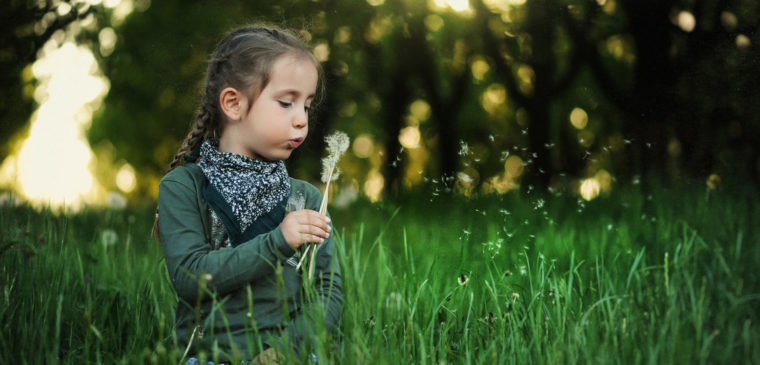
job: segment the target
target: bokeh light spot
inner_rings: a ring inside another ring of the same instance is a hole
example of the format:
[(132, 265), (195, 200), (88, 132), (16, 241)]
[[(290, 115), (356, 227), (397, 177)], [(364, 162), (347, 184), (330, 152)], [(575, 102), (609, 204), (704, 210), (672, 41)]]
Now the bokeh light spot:
[(439, 16), (435, 14), (431, 14), (426, 17), (425, 18), (424, 22), (427, 29), (433, 32), (435, 32), (441, 29), (444, 25), (444, 19)]
[(471, 64), (471, 70), (473, 77), (477, 80), (483, 80), (486, 74), (490, 68), (487, 62), (481, 58), (476, 58)]
[(418, 121), (423, 121), (427, 120), (430, 116), (431, 110), (430, 106), (425, 100), (419, 99), (415, 101), (410, 105), (410, 112), (414, 118)]
[(355, 155), (360, 158), (367, 158), (371, 156), (374, 150), (374, 143), (370, 135), (366, 134), (361, 134), (355, 138), (352, 147), (352, 149)]
[(735, 41), (738, 48), (743, 49), (749, 48), (751, 44), (751, 42), (750, 38), (743, 34), (738, 34)]
[(377, 170), (373, 170), (369, 173), (364, 185), (364, 191), (367, 196), (370, 200), (374, 202), (379, 200), (384, 186), (384, 179), (381, 173)]
[(125, 163), (119, 170), (116, 175), (115, 180), (117, 187), (121, 190), (126, 193), (132, 192), (135, 188), (137, 184), (135, 172), (131, 165)]
[(678, 13), (676, 21), (677, 25), (685, 32), (691, 32), (695, 29), (696, 25), (696, 19), (692, 13), (687, 11), (682, 11)]
[(399, 141), (403, 147), (410, 149), (418, 148), (421, 139), (421, 135), (418, 126), (409, 126), (401, 130), (399, 136)]
[(512, 177), (517, 177), (521, 176), (524, 170), (524, 166), (523, 161), (520, 157), (515, 155), (511, 155), (506, 159), (505, 164), (505, 169), (506, 173)]
[(329, 47), (326, 43), (321, 43), (314, 47), (314, 48), (313, 52), (316, 59), (320, 62), (324, 62), (328, 60), (330, 52)]
[(572, 125), (577, 129), (581, 129), (585, 128), (588, 122), (588, 117), (587, 113), (583, 109), (576, 107), (571, 111), (569, 119)]
[(583, 199), (589, 201), (595, 198), (599, 195), (600, 191), (600, 186), (599, 181), (595, 178), (590, 178), (582, 181), (579, 191)]

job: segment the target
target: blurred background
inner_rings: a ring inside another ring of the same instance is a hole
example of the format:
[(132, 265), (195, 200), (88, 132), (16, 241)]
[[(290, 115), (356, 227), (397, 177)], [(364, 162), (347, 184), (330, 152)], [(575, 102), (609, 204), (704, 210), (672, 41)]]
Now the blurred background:
[(383, 0), (240, 1), (116, 0), (9, 0), (0, 4), (0, 187), (3, 200), (15, 195), (32, 202), (76, 209), (88, 204), (115, 207), (156, 200), (158, 183), (194, 119), (207, 56), (228, 30), (251, 22), (268, 22), (300, 30), (326, 71), (326, 94), (313, 119), (309, 139), (287, 162), (291, 176), (318, 183), (324, 135), (340, 129), (352, 136), (352, 146), (340, 164), (343, 171), (333, 204), (347, 204), (356, 199), (376, 200), (402, 197), (407, 194), (456, 192), (465, 196), (539, 190), (577, 195), (588, 200), (614, 191), (617, 186), (661, 181), (676, 184), (694, 180), (714, 190), (727, 181), (756, 185), (760, 182), (760, 34), (760, 3), (753, 0)]

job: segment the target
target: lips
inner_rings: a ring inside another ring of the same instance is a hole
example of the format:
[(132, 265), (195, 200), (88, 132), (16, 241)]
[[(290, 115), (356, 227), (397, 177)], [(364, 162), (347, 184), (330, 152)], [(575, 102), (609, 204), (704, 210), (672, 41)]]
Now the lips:
[(303, 138), (295, 138), (289, 140), (289, 144), (291, 148), (296, 148), (303, 142)]

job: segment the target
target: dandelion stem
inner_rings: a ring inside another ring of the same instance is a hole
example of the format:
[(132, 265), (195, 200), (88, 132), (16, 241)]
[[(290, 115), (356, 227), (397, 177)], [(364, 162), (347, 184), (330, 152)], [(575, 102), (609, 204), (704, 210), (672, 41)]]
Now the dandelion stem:
[[(324, 192), (319, 212), (320, 214), (325, 215), (327, 212), (327, 205), (329, 198), (329, 188), (332, 177), (335, 167), (334, 163), (330, 168), (330, 170)], [(310, 281), (313, 277), (314, 268), (315, 264), (316, 254), (320, 247), (318, 246), (312, 250), (309, 266), (308, 273), (308, 278)]]
[[(334, 165), (330, 167), (330, 171), (323, 196), (320, 206), (319, 213), (323, 215), (326, 213), (327, 204), (330, 181), (334, 170)], [(313, 243), (309, 243), (298, 263), (295, 269), (300, 269), (301, 265), (302, 265), (304, 260), (308, 255), (309, 249), (316, 245)], [(316, 246), (312, 252), (312, 257), (310, 260), (310, 265), (313, 263), (315, 254), (317, 250)], [(309, 269), (309, 278), (311, 278), (313, 270)]]

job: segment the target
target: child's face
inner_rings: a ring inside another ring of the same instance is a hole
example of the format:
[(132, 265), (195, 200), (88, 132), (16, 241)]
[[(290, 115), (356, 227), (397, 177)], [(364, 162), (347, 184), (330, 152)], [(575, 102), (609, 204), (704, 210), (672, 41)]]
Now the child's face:
[(260, 93), (248, 111), (247, 106), (251, 99), (245, 98), (242, 110), (246, 110), (238, 123), (227, 124), (234, 127), (233, 130), (224, 132), (233, 132), (231, 151), (257, 159), (276, 160), (283, 160), (288, 158), (293, 150), (299, 146), (308, 134), (308, 112), (316, 91), (318, 80), (318, 72), (311, 60), (305, 58), (285, 55), (274, 62), (268, 84)]

